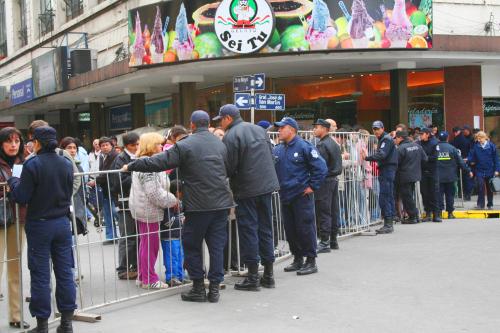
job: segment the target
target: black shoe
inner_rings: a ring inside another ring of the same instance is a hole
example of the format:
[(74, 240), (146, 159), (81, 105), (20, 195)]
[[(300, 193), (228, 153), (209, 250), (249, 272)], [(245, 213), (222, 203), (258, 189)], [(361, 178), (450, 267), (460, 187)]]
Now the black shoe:
[(56, 332), (59, 333), (73, 333), (73, 329), (72, 324), (74, 314), (73, 310), (69, 312), (62, 312), (61, 315), (61, 320), (60, 324), (57, 328)]
[(402, 224), (417, 224), (418, 222), (416, 215), (415, 217), (409, 217), (409, 218), (402, 221)]
[(465, 195), (464, 197), (464, 201), (471, 201), (471, 196), (469, 195)]
[(316, 253), (317, 251), (318, 255), (320, 253), (327, 253), (331, 252), (330, 243), (329, 239), (328, 241), (320, 241), (318, 244)]
[(308, 257), (306, 261), (306, 262), (301, 269), (297, 271), (297, 275), (307, 275), (319, 272), (316, 264), (315, 258), (311, 257)]
[(455, 219), (456, 218), (453, 213), (454, 212), (449, 212), (448, 215), (448, 219)]
[(30, 333), (48, 333), (48, 319), (42, 318), (37, 318), (37, 327), (27, 332)]
[(262, 287), (267, 288), (275, 288), (275, 283), (273, 271), (273, 263), (263, 263), (264, 267), (264, 271), (263, 275), (260, 280), (260, 283)]
[(421, 222), (431, 222), (432, 220), (432, 216), (431, 212), (426, 212), (425, 218), (421, 220), (423, 221)]
[(19, 329), (24, 328), (22, 329), (26, 329), (30, 328), (30, 325), (27, 323), (23, 321), (21, 326), (21, 322), (20, 321), (16, 321), (14, 322), (9, 322), (9, 326), (12, 328)]
[(181, 294), (181, 298), (183, 301), (194, 302), (205, 302), (207, 301), (207, 297), (204, 283), (204, 279), (193, 279), (193, 285), (192, 289), (188, 292), (184, 293)]
[(391, 218), (384, 218), (384, 223), (383, 227), (377, 230), (376, 231), (377, 234), (388, 234), (393, 232), (394, 231), (393, 226), (393, 222)]
[(301, 269), (304, 263), (303, 258), (301, 257), (295, 257), (293, 262), (291, 264), (284, 268), (284, 271), (287, 272), (292, 272), (297, 271)]
[(334, 250), (338, 250), (339, 248), (338, 240), (337, 238), (337, 234), (332, 234), (330, 240), (330, 248)]
[(207, 298), (210, 303), (216, 303), (218, 302), (220, 297), (219, 288), (219, 283), (214, 282), (210, 282), (209, 286), (209, 290)]
[(237, 290), (250, 291), (260, 291), (260, 281), (258, 271), (258, 265), (257, 263), (253, 263), (248, 265), (248, 274), (246, 278), (241, 282), (235, 284), (235, 289)]
[(435, 212), (433, 215), (432, 223), (433, 222), (439, 223), (442, 222), (441, 216), (441, 212)]

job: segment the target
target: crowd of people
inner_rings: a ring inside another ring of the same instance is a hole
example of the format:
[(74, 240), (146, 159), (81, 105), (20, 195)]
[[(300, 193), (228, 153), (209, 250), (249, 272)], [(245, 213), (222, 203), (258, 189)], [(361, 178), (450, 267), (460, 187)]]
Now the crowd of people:
[[(483, 131), (472, 132), (468, 126), (453, 129), (453, 140), (449, 140), (448, 133), (435, 127), (408, 130), (405, 124), (398, 124), (394, 131), (387, 131), (380, 120), (372, 124), (373, 135), (361, 128), (339, 128), (333, 119), (319, 119), (314, 122), (313, 138), (303, 136), (295, 119), (288, 116), (273, 124), (263, 120), (256, 125), (244, 121), (237, 106), (227, 104), (213, 120), (205, 111), (193, 111), (189, 130), (179, 125), (170, 129), (166, 138), (156, 133), (138, 135), (133, 132), (123, 134), (121, 147), (117, 147), (117, 138), (105, 137), (94, 140), (91, 153), (87, 153), (78, 139), (69, 136), (58, 141), (56, 131), (44, 121), (33, 121), (28, 131), (28, 145), (24, 143), (22, 133), (13, 127), (0, 130), (0, 181), (9, 183), (0, 193), (5, 206), (4, 226), (0, 228), (0, 254), (3, 258), (6, 244), (7, 259), (14, 258), (27, 241), (31, 288), (30, 312), (37, 320), (37, 327), (30, 332), (48, 332), (48, 319), (51, 313), (50, 290), (50, 260), (56, 279), (56, 303), (62, 315), (58, 333), (72, 332), (72, 320), (76, 304), (76, 290), (73, 254), (74, 237), (87, 234), (87, 222), (99, 226), (102, 219), (107, 244), (118, 242), (117, 278), (125, 280), (135, 280), (138, 287), (146, 289), (164, 289), (192, 282), (191, 289), (181, 295), (183, 301), (218, 303), (220, 284), (224, 278), (224, 253), (228, 237), (227, 224), (232, 215), (237, 220), (241, 261), (248, 269), (248, 276), (234, 285), (236, 290), (255, 291), (276, 286), (273, 269), (275, 258), (273, 194), (278, 192), (285, 234), (294, 261), (283, 269), (301, 276), (318, 272), (317, 255), (339, 249), (337, 237), (350, 213), (343, 211), (344, 203), (354, 197), (360, 224), (366, 224), (371, 217), (366, 206), (369, 198), (377, 198), (384, 222), (377, 234), (393, 233), (395, 220), (409, 225), (421, 222), (421, 215), (416, 205), (415, 186), (419, 181), (425, 214), (422, 221), (442, 222), (442, 212), (452, 219), (457, 183), (463, 190), (465, 199), (469, 200), (474, 191), (478, 193), (477, 208), (493, 208), (493, 191), (490, 180), (500, 174), (500, 162), (496, 148)], [(27, 322), (21, 322), (19, 266), (15, 259), (7, 262), (9, 289), (9, 320), (12, 327), (29, 329)], [(166, 272), (165, 279), (157, 274), (155, 266), (161, 248)], [(203, 241), (207, 245), (210, 258), (209, 272), (205, 273), (203, 259)], [(18, 232), (14, 219), (24, 226), (25, 232)], [(268, 134), (277, 128), (277, 138)], [(203, 280), (209, 279), (208, 294)], [(220, 124), (217, 128), (210, 127), (211, 121)], [(259, 264), (265, 268), (259, 276)]]

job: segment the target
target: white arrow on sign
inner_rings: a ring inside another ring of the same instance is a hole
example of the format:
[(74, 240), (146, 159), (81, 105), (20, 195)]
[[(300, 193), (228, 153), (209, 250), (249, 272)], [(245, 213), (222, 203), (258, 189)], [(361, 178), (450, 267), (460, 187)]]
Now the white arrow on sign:
[(259, 76), (255, 82), (257, 87), (258, 88), (262, 87), (262, 86), (264, 82), (262, 78), (262, 77)]
[(247, 106), (249, 101), (245, 97), (241, 96), (236, 100), (236, 102), (237, 106), (242, 107)]

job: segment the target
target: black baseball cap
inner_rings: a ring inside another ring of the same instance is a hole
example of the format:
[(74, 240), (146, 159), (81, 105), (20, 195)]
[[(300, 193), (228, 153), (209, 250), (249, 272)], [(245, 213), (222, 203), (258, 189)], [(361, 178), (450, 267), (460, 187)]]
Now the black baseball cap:
[(222, 106), (219, 111), (219, 115), (213, 118), (213, 121), (217, 121), (221, 119), (226, 116), (229, 116), (233, 118), (240, 116), (240, 111), (238, 107), (232, 104), (227, 104), (223, 106)]
[(331, 127), (331, 124), (325, 120), (323, 119), (318, 119), (317, 121), (312, 124), (315, 125), (319, 125), (324, 127), (328, 129), (332, 128)]
[(421, 129), (421, 133), (428, 133), (428, 134), (432, 133), (431, 129), (426, 127)]
[(396, 137), (401, 138), (407, 138), (408, 136), (408, 132), (406, 131), (397, 131), (396, 133)]

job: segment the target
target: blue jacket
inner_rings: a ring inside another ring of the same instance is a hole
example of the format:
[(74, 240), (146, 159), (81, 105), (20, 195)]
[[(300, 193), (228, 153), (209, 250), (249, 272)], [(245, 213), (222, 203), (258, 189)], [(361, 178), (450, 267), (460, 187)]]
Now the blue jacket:
[(287, 144), (283, 143), (276, 146), (273, 151), (275, 162), (275, 166), (280, 186), (280, 195), (281, 199), (284, 203), (288, 203), (301, 195), (307, 187), (311, 187), (315, 191), (319, 189), (328, 172), (327, 166), (325, 161), (320, 155), (314, 146), (297, 135), (294, 139)]
[(441, 183), (449, 183), (454, 182), (458, 180), (457, 170), (459, 166), (464, 172), (463, 178), (469, 177), (470, 170), (463, 160), (458, 151), (457, 148), (446, 142), (439, 142), (436, 148), (438, 152), (438, 157), (437, 162), (439, 181)]
[(495, 171), (500, 172), (500, 163), (495, 144), (490, 141), (488, 141), (485, 148), (482, 148), (479, 142), (476, 142), (469, 153), (468, 158), (468, 163), (474, 166), (475, 174), (478, 177), (489, 178), (493, 177)]
[(462, 158), (467, 158), (468, 155), (473, 145), (473, 140), (469, 137), (465, 137), (461, 132), (459, 135), (452, 140), (451, 144), (460, 151)]
[(54, 152), (40, 152), (35, 156), (27, 160), (24, 164), (20, 179), (15, 177), (9, 178), (8, 183), (11, 189), (10, 196), (16, 203), (28, 205), (26, 218), (28, 221), (41, 220), (49, 220), (63, 217), (68, 215), (70, 211), (73, 183), (73, 167), (71, 162), (64, 157), (60, 156)]
[(437, 177), (437, 163), (438, 155), (437, 146), (439, 142), (436, 138), (432, 136), (428, 141), (419, 141), (419, 143), (422, 147), (428, 158), (428, 160), (422, 164), (422, 170), (424, 175), (431, 175)]
[(398, 163), (398, 152), (396, 148), (393, 140), (391, 136), (385, 133), (378, 139), (378, 146), (376, 152), (372, 155), (366, 157), (365, 160), (368, 161), (375, 161), (378, 165), (382, 172), (389, 169), (396, 170)]

